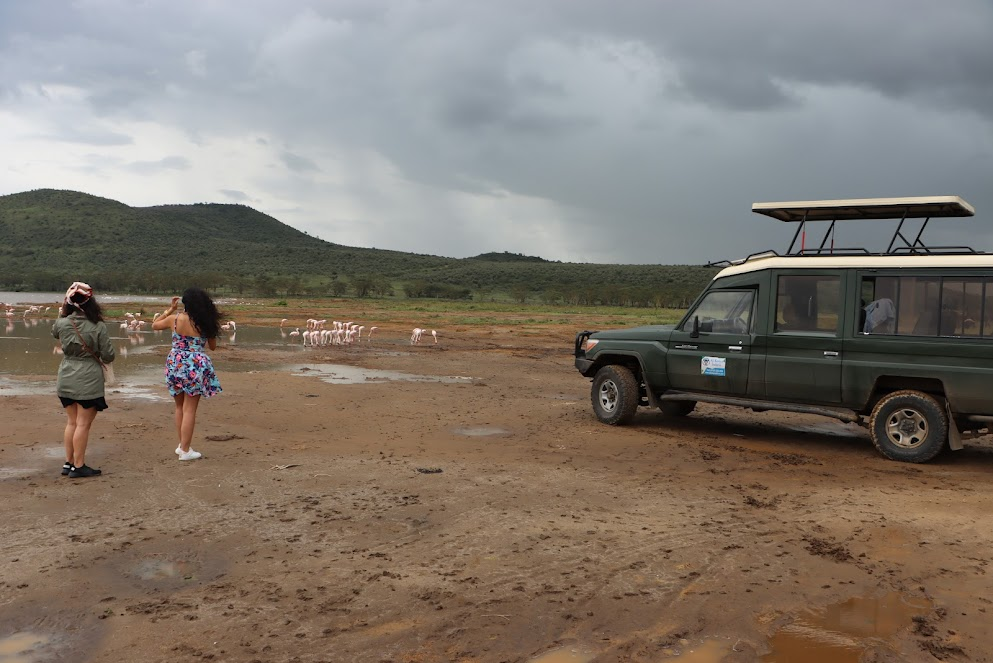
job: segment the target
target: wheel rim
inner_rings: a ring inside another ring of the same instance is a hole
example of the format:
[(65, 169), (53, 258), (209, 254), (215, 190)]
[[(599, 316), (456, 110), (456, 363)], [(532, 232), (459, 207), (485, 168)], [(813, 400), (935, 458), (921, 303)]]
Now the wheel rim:
[(605, 380), (600, 387), (598, 395), (599, 403), (602, 410), (607, 413), (613, 412), (617, 406), (619, 396), (617, 386), (612, 380)]
[(904, 408), (895, 412), (887, 420), (886, 431), (888, 439), (894, 444), (902, 448), (911, 449), (918, 447), (924, 443), (928, 435), (928, 425), (924, 416), (916, 410)]

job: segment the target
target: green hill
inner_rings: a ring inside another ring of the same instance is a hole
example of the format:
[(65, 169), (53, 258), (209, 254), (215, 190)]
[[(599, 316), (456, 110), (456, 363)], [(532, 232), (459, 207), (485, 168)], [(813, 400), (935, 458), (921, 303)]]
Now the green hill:
[(194, 280), (213, 290), (263, 294), (331, 294), (384, 295), (401, 292), (409, 296), (467, 297), (474, 294), (505, 295), (520, 299), (542, 295), (549, 301), (646, 305), (685, 305), (715, 273), (713, 269), (691, 266), (577, 264), (548, 261), (541, 258), (509, 253), (488, 253), (464, 259), (343, 246), (312, 237), (250, 207), (233, 204), (170, 205), (140, 208), (79, 192), (46, 189), (0, 196), (0, 289), (58, 290), (73, 280), (87, 280), (105, 291), (170, 292)]

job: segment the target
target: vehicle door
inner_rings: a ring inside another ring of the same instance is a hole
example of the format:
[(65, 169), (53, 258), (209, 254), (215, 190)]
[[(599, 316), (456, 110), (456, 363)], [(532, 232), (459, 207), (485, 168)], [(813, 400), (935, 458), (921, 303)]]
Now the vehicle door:
[(742, 395), (746, 392), (756, 294), (754, 289), (713, 290), (705, 294), (679, 328), (672, 332), (666, 360), (670, 386), (675, 389)]
[(775, 305), (771, 310), (770, 332), (766, 341), (765, 370), (765, 387), (767, 398), (807, 403), (833, 404), (842, 402), (842, 331), (847, 308), (844, 304), (846, 282), (841, 271), (814, 272), (804, 269), (804, 273), (780, 273), (775, 279)]

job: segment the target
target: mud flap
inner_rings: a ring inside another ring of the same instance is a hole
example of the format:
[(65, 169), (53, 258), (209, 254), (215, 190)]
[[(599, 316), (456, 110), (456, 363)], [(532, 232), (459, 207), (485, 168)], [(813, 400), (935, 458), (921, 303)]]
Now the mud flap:
[(954, 451), (963, 449), (962, 437), (951, 411), (948, 401), (946, 399), (945, 406), (948, 423), (948, 438), (949, 448)]

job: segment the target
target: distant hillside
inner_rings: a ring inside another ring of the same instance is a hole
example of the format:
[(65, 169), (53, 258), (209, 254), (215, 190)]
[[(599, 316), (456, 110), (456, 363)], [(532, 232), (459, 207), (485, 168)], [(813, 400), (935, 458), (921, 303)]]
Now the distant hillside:
[(57, 290), (73, 280), (88, 280), (102, 289), (134, 292), (168, 292), (189, 283), (191, 278), (211, 289), (264, 294), (335, 294), (469, 297), (473, 294), (507, 293), (519, 299), (543, 295), (550, 301), (572, 301), (582, 303), (685, 304), (716, 272), (705, 267), (638, 265), (597, 265), (554, 262), (519, 254), (494, 252), (463, 259), (343, 246), (312, 237), (250, 207), (233, 204), (170, 205), (140, 208), (79, 192), (45, 189), (0, 196), (0, 288)]
[(494, 262), (550, 262), (542, 258), (507, 252), (492, 252), (479, 255), (469, 259), (476, 260), (480, 260)]

